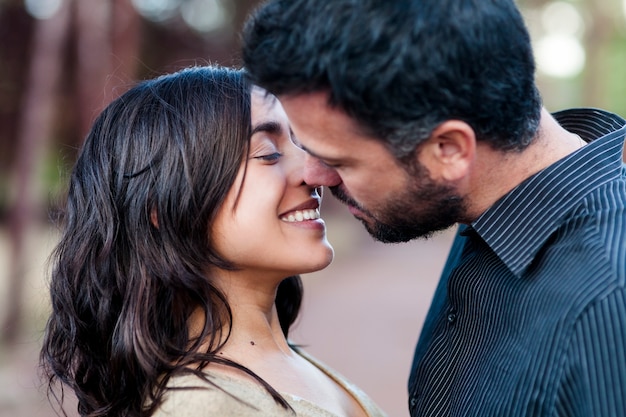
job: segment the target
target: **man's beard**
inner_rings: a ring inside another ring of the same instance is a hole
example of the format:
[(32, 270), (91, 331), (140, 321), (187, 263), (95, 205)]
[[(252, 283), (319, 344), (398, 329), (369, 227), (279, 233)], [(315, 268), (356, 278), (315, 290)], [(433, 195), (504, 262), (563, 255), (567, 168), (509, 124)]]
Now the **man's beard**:
[(368, 218), (358, 218), (364, 225), (366, 229), (373, 238), (384, 243), (394, 243), (405, 242), (418, 238), (428, 238), (438, 231), (445, 230), (461, 220), (466, 212), (464, 199), (455, 193), (454, 187), (437, 184), (429, 177), (427, 171), (421, 167), (412, 167), (407, 190), (385, 204), (380, 208), (370, 211), (362, 207), (340, 188), (336, 187), (329, 188), (333, 195), (343, 203), (357, 208), (365, 214)]

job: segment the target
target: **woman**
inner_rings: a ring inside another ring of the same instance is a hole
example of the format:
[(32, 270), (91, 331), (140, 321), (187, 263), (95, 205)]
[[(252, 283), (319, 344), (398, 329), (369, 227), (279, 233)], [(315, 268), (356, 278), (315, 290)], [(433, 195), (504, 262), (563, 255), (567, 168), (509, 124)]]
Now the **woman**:
[(302, 179), (304, 152), (293, 144), (287, 119), (277, 99), (250, 85), (241, 71), (215, 67), (195, 67), (139, 84), (108, 106), (97, 119), (85, 143), (71, 176), (62, 238), (53, 255), (51, 283), (52, 310), (40, 358), (53, 396), (58, 381), (75, 391), (81, 416), (382, 416), (382, 412), (357, 389), (287, 341), (289, 328), (298, 314), (302, 293), (299, 274), (318, 270), (330, 264), (334, 252), (325, 237), (325, 224), (319, 217), (320, 190)]

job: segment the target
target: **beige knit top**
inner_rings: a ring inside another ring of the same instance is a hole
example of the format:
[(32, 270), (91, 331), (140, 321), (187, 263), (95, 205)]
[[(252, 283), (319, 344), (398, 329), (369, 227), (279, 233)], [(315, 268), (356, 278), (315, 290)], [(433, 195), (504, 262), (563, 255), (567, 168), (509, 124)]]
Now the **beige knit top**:
[[(293, 412), (284, 408), (277, 403), (261, 385), (255, 382), (231, 377), (226, 375), (212, 372), (206, 372), (206, 377), (220, 388), (218, 388), (193, 375), (173, 377), (168, 386), (172, 388), (195, 388), (168, 390), (160, 407), (152, 417), (283, 417), (294, 417)], [(307, 354), (299, 351), (302, 356), (326, 374), (353, 396), (370, 417), (386, 417), (385, 413), (362, 391), (325, 365), (311, 357)], [(306, 400), (287, 393), (280, 393), (290, 405), (299, 417), (337, 417), (336, 415)]]

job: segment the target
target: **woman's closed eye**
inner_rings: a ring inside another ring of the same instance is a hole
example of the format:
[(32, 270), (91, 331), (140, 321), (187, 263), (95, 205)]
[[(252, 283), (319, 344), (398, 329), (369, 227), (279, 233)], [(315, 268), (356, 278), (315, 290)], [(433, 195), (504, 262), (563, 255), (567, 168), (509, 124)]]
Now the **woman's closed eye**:
[(282, 155), (282, 154), (278, 152), (274, 152), (269, 154), (256, 156), (253, 158), (268, 162), (276, 162)]

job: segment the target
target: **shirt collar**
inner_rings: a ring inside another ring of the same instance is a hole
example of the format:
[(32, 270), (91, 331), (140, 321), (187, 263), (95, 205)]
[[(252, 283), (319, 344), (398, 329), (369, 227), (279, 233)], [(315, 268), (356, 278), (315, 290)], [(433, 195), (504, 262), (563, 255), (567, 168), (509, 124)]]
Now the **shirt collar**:
[(560, 224), (567, 213), (591, 191), (612, 180), (620, 174), (623, 166), (622, 153), (626, 131), (626, 121), (617, 115), (599, 109), (572, 109), (555, 113), (554, 117), (564, 128), (591, 143), (527, 179), (499, 200), (476, 220), (471, 226), (517, 277), (521, 276), (545, 242)]

